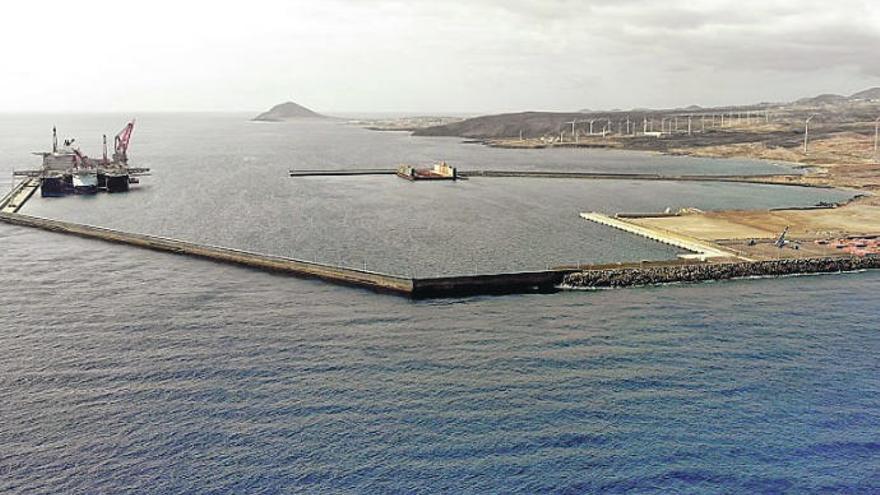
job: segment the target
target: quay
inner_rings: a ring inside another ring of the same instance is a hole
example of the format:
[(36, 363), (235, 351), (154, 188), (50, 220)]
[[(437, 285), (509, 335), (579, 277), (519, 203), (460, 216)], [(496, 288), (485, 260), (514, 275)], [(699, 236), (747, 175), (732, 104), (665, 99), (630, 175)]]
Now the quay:
[(458, 175), (456, 169), (443, 162), (434, 165), (432, 168), (419, 168), (408, 165), (401, 165), (394, 169), (359, 168), (353, 169), (331, 169), (327, 170), (317, 169), (302, 169), (298, 170), (292, 169), (288, 171), (288, 177), (333, 177), (356, 176), (393, 175), (412, 181), (431, 180), (456, 180)]
[(288, 171), (290, 177), (310, 177), (333, 176), (357, 176), (380, 175), (397, 175), (397, 169), (331, 169), (327, 170), (311, 169), (296, 170), (292, 169)]
[(679, 233), (657, 228), (652, 228), (634, 224), (617, 217), (613, 217), (596, 212), (580, 213), (581, 217), (589, 221), (613, 228), (669, 245), (694, 253), (693, 255), (679, 255), (683, 259), (696, 259), (705, 260), (709, 258), (734, 258), (747, 261), (751, 260), (721, 246)]
[[(777, 185), (822, 188), (827, 188), (831, 186), (799, 182), (800, 176), (793, 174), (724, 175), (670, 175), (643, 173), (572, 172), (564, 171), (519, 170), (457, 170), (457, 177), (462, 179), (473, 178), (512, 178), (590, 180), (626, 180), (649, 181), (694, 182), (720, 182)], [(292, 169), (288, 171), (289, 177), (299, 178), (304, 177), (339, 177), (346, 176), (399, 175), (399, 169), (331, 169), (327, 170), (313, 169)]]
[(40, 186), (40, 182), (38, 178), (30, 178), (19, 182), (14, 186), (12, 190), (0, 199), (0, 212), (10, 214), (17, 213), (22, 206), (28, 201)]
[(801, 176), (790, 174), (729, 175), (670, 175), (643, 173), (574, 172), (529, 170), (525, 171), (505, 170), (473, 170), (459, 172), (462, 177), (503, 178), (565, 179), (606, 180), (670, 181), (681, 182), (726, 182), (758, 184), (783, 185), (826, 188), (829, 186), (809, 184), (797, 182)]

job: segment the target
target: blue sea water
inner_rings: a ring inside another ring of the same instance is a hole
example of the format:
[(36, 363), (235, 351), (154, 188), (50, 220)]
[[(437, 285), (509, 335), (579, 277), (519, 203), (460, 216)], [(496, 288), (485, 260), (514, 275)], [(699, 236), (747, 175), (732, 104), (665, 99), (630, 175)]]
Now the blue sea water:
[[(880, 344), (878, 329), (880, 274), (873, 272), (602, 291), (413, 301), (204, 261), (10, 226), (0, 228), (0, 493), (714, 493), (880, 493)], [(145, 230), (170, 227), (183, 236), (224, 229), (215, 220), (235, 216), (216, 212), (212, 188), (196, 193), (189, 209), (199, 210), (204, 222), (194, 225), (191, 212), (156, 220), (150, 209), (127, 210), (126, 200), (161, 208), (153, 196), (169, 177), (157, 174), (152, 185), (129, 195), (28, 205), (108, 223), (118, 221), (108, 209), (117, 207)], [(644, 206), (699, 199), (703, 207), (813, 201), (832, 192), (738, 186), (733, 188), (658, 184), (635, 198)], [(540, 212), (578, 210), (580, 196), (598, 197), (612, 210), (628, 202), (591, 185), (549, 185), (549, 193), (565, 200), (524, 201), (488, 186), (462, 210), (499, 202), (498, 211), (528, 219), (504, 224), (529, 242)], [(671, 255), (647, 243), (628, 255)], [(178, 157), (179, 167), (199, 167), (199, 158)], [(245, 243), (232, 226), (220, 240)], [(569, 224), (548, 222), (547, 232), (557, 232)], [(296, 244), (295, 236), (266, 250)], [(511, 184), (536, 194), (543, 188)], [(246, 177), (221, 169), (221, 177)]]

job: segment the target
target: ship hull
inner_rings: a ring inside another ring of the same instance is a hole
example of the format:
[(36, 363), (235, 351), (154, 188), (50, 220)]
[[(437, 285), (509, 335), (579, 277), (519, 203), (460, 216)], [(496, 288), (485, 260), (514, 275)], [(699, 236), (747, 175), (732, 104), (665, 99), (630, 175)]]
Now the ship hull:
[(41, 197), (62, 197), (72, 192), (70, 186), (64, 181), (62, 177), (45, 177), (41, 179)]
[(124, 174), (118, 175), (107, 175), (105, 181), (106, 179), (106, 188), (109, 193), (125, 192), (129, 191), (129, 176)]

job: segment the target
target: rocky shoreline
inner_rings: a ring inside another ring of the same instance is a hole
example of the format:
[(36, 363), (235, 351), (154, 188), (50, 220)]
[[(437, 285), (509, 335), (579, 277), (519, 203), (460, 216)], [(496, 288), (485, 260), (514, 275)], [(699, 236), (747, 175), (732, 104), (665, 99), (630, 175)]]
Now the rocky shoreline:
[(609, 288), (654, 285), (682, 282), (696, 282), (756, 277), (766, 277), (790, 275), (845, 272), (880, 268), (880, 256), (870, 255), (862, 257), (831, 257), (773, 260), (767, 261), (695, 264), (595, 270), (576, 272), (565, 275), (562, 286), (566, 288)]

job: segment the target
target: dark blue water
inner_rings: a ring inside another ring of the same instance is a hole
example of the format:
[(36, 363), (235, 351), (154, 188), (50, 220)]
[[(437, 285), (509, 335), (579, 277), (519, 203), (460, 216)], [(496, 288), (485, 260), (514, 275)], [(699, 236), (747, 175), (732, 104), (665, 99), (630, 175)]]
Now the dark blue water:
[(873, 273), (609, 291), (411, 302), (396, 298), (179, 257), (16, 228), (0, 227), (3, 260), (0, 329), (3, 357), (0, 364), (0, 493), (870, 493), (880, 491), (880, 338), (874, 321), (879, 311), (880, 274)]
[[(875, 321), (880, 309), (880, 272), (606, 291), (437, 300), (417, 302), (203, 261), (15, 227), (0, 227), (0, 493), (827, 493), (879, 493), (880, 482), (880, 338)], [(760, 189), (720, 191), (718, 201), (772, 201)], [(644, 190), (660, 203), (679, 200), (677, 187)], [(139, 193), (113, 198), (149, 198), (147, 186)]]

